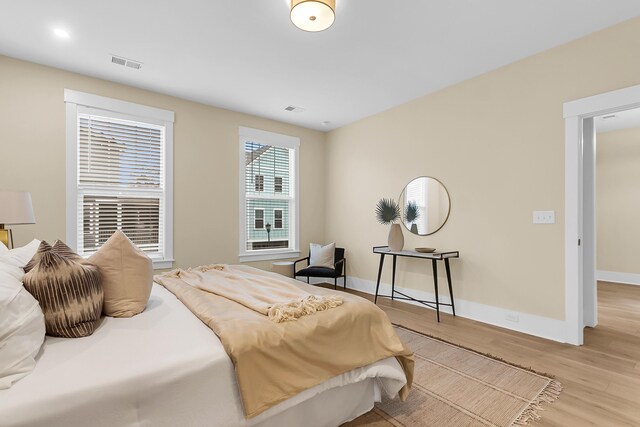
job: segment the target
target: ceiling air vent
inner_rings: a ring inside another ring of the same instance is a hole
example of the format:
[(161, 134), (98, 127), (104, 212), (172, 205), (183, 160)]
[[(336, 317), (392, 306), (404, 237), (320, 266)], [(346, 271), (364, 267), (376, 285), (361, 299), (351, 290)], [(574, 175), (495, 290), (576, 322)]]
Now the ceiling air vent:
[(286, 111), (293, 112), (304, 112), (305, 110), (304, 108), (300, 107), (292, 106), (290, 105), (285, 108)]
[(141, 69), (141, 68), (143, 64), (140, 62), (113, 55), (111, 55), (111, 62), (119, 65), (124, 66), (138, 70)]

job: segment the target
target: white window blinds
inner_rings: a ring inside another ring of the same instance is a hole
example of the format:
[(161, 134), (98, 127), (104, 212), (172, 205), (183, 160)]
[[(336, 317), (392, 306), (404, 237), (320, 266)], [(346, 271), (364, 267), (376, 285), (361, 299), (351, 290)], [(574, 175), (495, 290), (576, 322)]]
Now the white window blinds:
[(154, 258), (162, 259), (164, 255), (164, 237), (165, 172), (164, 168), (165, 126), (99, 115), (79, 112), (77, 116), (78, 142), (78, 230), (78, 251), (82, 254), (89, 254), (98, 250), (115, 230), (121, 230), (138, 246)]
[(137, 122), (129, 122), (122, 120), (86, 114), (78, 114), (79, 148), (79, 183), (85, 185), (109, 186), (162, 189), (162, 160), (164, 140), (164, 128), (159, 126)]

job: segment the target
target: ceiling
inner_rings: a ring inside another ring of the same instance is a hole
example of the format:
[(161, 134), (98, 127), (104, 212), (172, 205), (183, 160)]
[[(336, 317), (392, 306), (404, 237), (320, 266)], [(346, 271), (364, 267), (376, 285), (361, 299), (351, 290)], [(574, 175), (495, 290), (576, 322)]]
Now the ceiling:
[[(0, 0), (0, 54), (48, 65), (191, 100), (320, 130), (330, 130), (633, 17), (640, 14), (640, 0), (336, 0), (336, 23), (324, 32), (307, 34), (290, 23), (288, 0), (119, 0), (100, 1), (80, 0)], [(110, 63), (112, 54), (143, 62), (142, 70), (136, 70)], [(55, 27), (69, 31), (69, 39), (60, 39), (53, 35)], [(290, 105), (303, 107), (305, 112), (290, 112), (283, 110)]]
[(597, 133), (603, 133), (632, 128), (640, 128), (640, 108), (632, 109), (601, 116), (595, 118), (595, 125)]

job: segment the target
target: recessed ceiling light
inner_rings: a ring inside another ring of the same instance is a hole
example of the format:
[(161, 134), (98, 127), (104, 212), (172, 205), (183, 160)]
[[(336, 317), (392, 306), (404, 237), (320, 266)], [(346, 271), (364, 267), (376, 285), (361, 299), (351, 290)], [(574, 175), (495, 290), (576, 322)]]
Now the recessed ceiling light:
[(64, 29), (60, 28), (54, 28), (53, 31), (54, 35), (61, 39), (69, 39), (70, 37), (70, 35), (68, 31)]

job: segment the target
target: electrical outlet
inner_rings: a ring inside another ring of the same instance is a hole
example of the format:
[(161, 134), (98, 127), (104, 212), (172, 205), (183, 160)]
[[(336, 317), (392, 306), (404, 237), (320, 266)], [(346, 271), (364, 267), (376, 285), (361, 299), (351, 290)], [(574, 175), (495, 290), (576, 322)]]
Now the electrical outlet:
[(555, 211), (534, 211), (533, 214), (533, 223), (536, 224), (555, 224)]
[(519, 315), (515, 313), (509, 313), (505, 315), (505, 319), (512, 322), (519, 322)]

